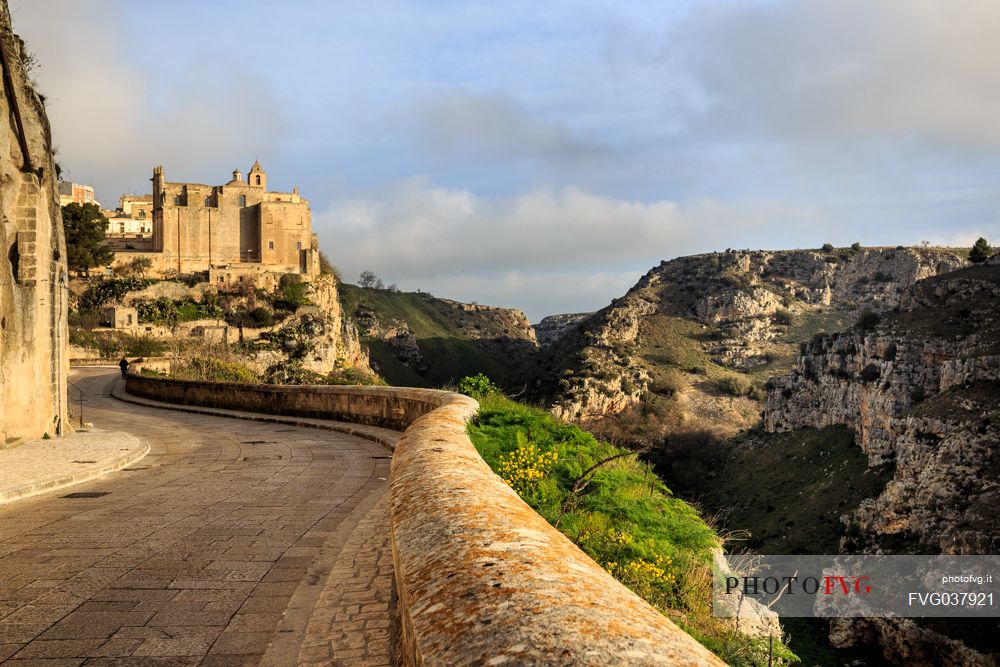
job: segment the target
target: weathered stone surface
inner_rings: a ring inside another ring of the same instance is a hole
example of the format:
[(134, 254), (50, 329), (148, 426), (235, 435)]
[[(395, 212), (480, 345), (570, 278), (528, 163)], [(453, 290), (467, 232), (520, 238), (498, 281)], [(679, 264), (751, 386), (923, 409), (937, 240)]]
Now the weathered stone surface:
[(542, 359), (523, 374), (531, 396), (550, 405), (554, 414), (567, 419), (587, 420), (615, 414), (637, 404), (649, 388), (648, 364), (636, 351), (641, 347), (644, 322), (654, 315), (678, 317), (714, 327), (722, 333), (721, 339), (703, 345), (715, 362), (742, 371), (768, 362), (768, 346), (782, 329), (774, 316), (784, 308), (792, 318), (831, 309), (851, 315), (869, 307), (878, 310), (897, 306), (901, 292), (915, 281), (962, 267), (968, 262), (958, 254), (948, 249), (899, 248), (868, 248), (859, 250), (840, 250), (833, 254), (809, 250), (779, 251), (731, 251), (677, 258), (651, 269), (629, 292), (605, 308), (567, 328), (543, 350)]
[(0, 395), (0, 444), (13, 437), (32, 438), (60, 433), (66, 428), (66, 390), (67, 298), (64, 239), (56, 189), (56, 175), (52, 158), (50, 129), (43, 104), (33, 88), (24, 67), (25, 45), (13, 32), (6, 0), (0, 2), (0, 39), (3, 43), (4, 68), (13, 84), (13, 88), (3, 79), (4, 94), (0, 96), (0, 195)]
[(549, 346), (555, 342), (571, 329), (589, 317), (593, 313), (576, 313), (572, 314), (561, 314), (548, 316), (544, 318), (537, 324), (533, 326), (536, 338), (540, 347), (545, 348)]
[[(280, 387), (179, 381), (129, 376), (128, 390), (150, 398), (220, 407), (334, 416), (338, 419), (407, 427), (394, 450), (390, 480), (390, 514), (393, 560), (402, 633), (402, 657), (405, 664), (457, 664), (718, 665), (722, 662), (650, 605), (623, 586), (524, 503), (481, 459), (466, 434), (465, 423), (478, 409), (475, 401), (465, 396), (434, 390), (381, 387)], [(332, 648), (313, 643), (310, 649), (320, 661)], [(342, 646), (347, 652), (361, 647)]]

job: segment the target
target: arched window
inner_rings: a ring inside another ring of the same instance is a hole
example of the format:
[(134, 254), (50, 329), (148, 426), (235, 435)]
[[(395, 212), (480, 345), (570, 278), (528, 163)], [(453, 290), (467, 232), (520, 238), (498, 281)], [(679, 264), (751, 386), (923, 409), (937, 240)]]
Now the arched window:
[(256, 175), (256, 185), (260, 185), (261, 183), (261, 177), (258, 173), (258, 175)]

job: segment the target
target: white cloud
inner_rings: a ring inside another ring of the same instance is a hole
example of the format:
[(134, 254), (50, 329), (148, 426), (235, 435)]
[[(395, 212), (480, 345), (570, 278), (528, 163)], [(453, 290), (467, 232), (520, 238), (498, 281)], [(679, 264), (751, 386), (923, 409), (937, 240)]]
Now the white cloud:
[(729, 4), (706, 11), (698, 11), (670, 32), (665, 49), (668, 60), (686, 69), (703, 94), (709, 111), (700, 119), (709, 131), (789, 142), (803, 141), (834, 145), (844, 141), (888, 140), (911, 141), (938, 149), (993, 150), (1000, 146), (1000, 41), (1000, 5), (992, 0), (949, 2), (939, 0), (804, 0), (796, 2)]
[(628, 289), (639, 275), (663, 258), (728, 246), (743, 247), (768, 234), (779, 233), (785, 243), (793, 242), (820, 220), (817, 212), (764, 202), (744, 202), (734, 205), (707, 200), (682, 207), (671, 201), (637, 202), (597, 195), (576, 187), (535, 189), (509, 198), (484, 198), (467, 191), (435, 187), (423, 177), (403, 181), (370, 196), (345, 199), (314, 215), (314, 225), (333, 262), (339, 265), (348, 280), (369, 269), (407, 289), (423, 289), (440, 295), (523, 307), (535, 319), (546, 314), (601, 307)]
[[(178, 54), (164, 49), (164, 56), (177, 62), (170, 76), (152, 80), (131, 53), (164, 46), (143, 42), (142, 35), (131, 33), (115, 2), (97, 0), (87, 3), (66, 3), (53, 0), (14, 1), (12, 11), (14, 27), (38, 58), (37, 80), (41, 92), (47, 95), (46, 105), (64, 177), (93, 185), (103, 205), (113, 205), (125, 189), (147, 193), (153, 165), (165, 164), (168, 179), (224, 182), (233, 168), (247, 169), (255, 154), (275, 154), (284, 123), (283, 114), (266, 80), (234, 59), (207, 57), (196, 47)], [(231, 164), (238, 157), (248, 164)]]
[(389, 124), (403, 127), (410, 138), (435, 155), (449, 157), (471, 157), (493, 159), (534, 159), (563, 164), (597, 157), (607, 152), (604, 147), (575, 136), (561, 123), (531, 116), (508, 95), (497, 92), (477, 92), (462, 88), (437, 88), (417, 94), (403, 107), (394, 109), (387, 114)]

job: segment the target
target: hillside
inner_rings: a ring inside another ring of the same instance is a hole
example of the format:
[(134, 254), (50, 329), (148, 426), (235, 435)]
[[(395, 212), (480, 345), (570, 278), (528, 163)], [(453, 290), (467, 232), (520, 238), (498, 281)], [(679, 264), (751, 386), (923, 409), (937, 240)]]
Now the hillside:
[(395, 385), (436, 387), (456, 382), (464, 376), (484, 373), (501, 384), (509, 379), (511, 369), (526, 364), (537, 356), (538, 347), (532, 327), (522, 312), (518, 310), (464, 303), (434, 297), (430, 294), (382, 290), (345, 284), (341, 286), (341, 299), (345, 313), (356, 322), (363, 343), (369, 350), (372, 367), (388, 382)]
[[(717, 514), (724, 527), (747, 540), (741, 544), (762, 553), (841, 553), (998, 554), (1000, 527), (995, 509), (1000, 499), (1000, 465), (996, 453), (1000, 434), (1000, 264), (969, 267), (919, 281), (899, 294), (898, 307), (876, 316), (867, 314), (852, 328), (803, 343), (793, 370), (768, 382), (762, 425), (728, 442), (715, 442), (715, 453), (701, 452), (673, 460), (663, 451), (653, 457), (670, 484), (673, 470), (701, 465), (706, 472), (684, 497), (697, 500), (706, 511)], [(997, 619), (948, 622), (943, 620), (841, 619), (830, 625), (802, 621), (790, 624), (795, 652), (843, 662), (844, 654), (832, 654), (828, 643), (896, 664), (995, 664)], [(745, 475), (745, 470), (768, 470), (768, 475)]]
[(728, 435), (757, 424), (767, 378), (790, 371), (800, 343), (817, 333), (847, 328), (864, 309), (882, 310), (897, 306), (902, 291), (918, 280), (962, 267), (967, 263), (965, 250), (926, 248), (825, 248), (821, 250), (769, 251), (731, 251), (678, 258), (655, 266), (624, 296), (570, 328), (542, 352), (540, 361), (518, 375), (528, 386), (531, 398), (548, 406), (559, 417), (587, 422), (605, 421), (604, 428), (611, 428), (608, 416), (621, 415), (617, 427), (636, 439), (652, 437), (678, 429), (708, 428)]

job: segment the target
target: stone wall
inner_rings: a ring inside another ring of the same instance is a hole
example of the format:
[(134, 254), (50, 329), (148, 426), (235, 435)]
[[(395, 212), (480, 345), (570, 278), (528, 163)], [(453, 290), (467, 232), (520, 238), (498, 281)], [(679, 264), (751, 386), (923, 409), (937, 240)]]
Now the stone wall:
[(393, 454), (390, 488), (391, 531), (404, 665), (451, 664), (723, 665), (721, 661), (647, 603), (623, 586), (530, 508), (483, 462), (466, 434), (465, 424), (478, 407), (469, 397), (430, 389), (321, 386), (298, 387), (200, 383), (129, 375), (127, 392), (153, 399), (217, 407), (329, 418), (406, 429)]
[(49, 125), (43, 104), (33, 88), (24, 66), (25, 44), (13, 33), (6, 0), (0, 3), (0, 37), (3, 47), (3, 93), (0, 97), (0, 185), (0, 331), (0, 447), (10, 438), (34, 438), (61, 433), (66, 425), (66, 389), (67, 299), (65, 251)]

